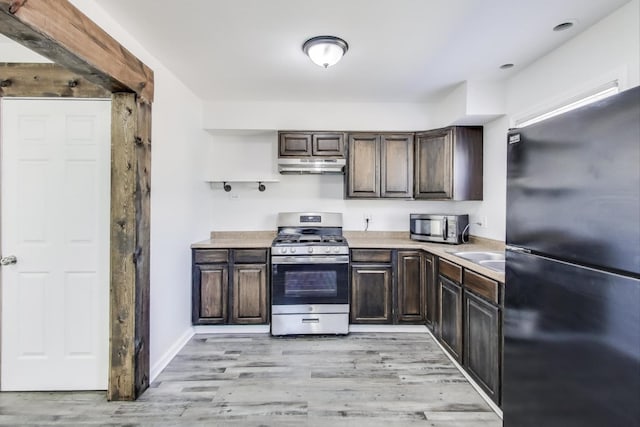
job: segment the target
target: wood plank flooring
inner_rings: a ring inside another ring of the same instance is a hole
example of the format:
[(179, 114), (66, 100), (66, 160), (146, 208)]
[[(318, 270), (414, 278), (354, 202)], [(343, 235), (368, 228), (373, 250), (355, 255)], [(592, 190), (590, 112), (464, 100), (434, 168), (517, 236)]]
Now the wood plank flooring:
[(454, 366), (427, 333), (352, 333), (346, 337), (324, 336), (274, 338), (266, 334), (236, 335), (195, 335), (137, 402), (106, 402), (105, 392), (0, 393), (0, 425), (111, 426), (235, 426), (285, 427), (292, 426), (368, 427), (413, 426), (453, 427), (501, 427), (502, 422)]

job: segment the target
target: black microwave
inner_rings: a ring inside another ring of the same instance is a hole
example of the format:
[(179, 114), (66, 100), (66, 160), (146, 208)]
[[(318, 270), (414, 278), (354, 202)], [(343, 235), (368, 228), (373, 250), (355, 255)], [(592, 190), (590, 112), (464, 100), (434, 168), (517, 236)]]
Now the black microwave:
[(464, 234), (467, 233), (467, 237), (466, 241), (468, 241), (468, 235), (469, 219), (468, 215), (428, 214), (410, 214), (410, 239), (415, 240), (455, 244), (465, 243)]

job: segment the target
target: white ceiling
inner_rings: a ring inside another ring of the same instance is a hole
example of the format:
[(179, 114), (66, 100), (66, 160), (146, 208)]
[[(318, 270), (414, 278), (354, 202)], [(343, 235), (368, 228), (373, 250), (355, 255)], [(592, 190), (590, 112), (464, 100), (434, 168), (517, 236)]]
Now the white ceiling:
[[(342, 101), (365, 102), (423, 102), (465, 80), (501, 80), (511, 75), (623, 5), (629, 0), (326, 0), (320, 2), (308, 0), (182, 0), (178, 1), (146, 0), (94, 0), (120, 23), (158, 59), (199, 96), (206, 100)], [(351, 47), (341, 62), (327, 70), (315, 65), (302, 53), (301, 46), (305, 40), (315, 35), (336, 35), (346, 40)], [(572, 29), (562, 32), (551, 31), (554, 26), (568, 20), (577, 22)], [(514, 63), (516, 67), (507, 71), (498, 69), (503, 63)]]

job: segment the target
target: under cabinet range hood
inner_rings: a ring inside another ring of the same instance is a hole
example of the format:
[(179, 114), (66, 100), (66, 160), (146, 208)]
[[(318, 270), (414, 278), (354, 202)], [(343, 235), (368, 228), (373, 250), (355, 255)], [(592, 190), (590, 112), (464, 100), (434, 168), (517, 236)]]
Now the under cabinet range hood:
[(330, 159), (312, 158), (278, 158), (278, 169), (281, 174), (344, 174), (344, 168), (346, 164), (346, 160), (343, 158)]

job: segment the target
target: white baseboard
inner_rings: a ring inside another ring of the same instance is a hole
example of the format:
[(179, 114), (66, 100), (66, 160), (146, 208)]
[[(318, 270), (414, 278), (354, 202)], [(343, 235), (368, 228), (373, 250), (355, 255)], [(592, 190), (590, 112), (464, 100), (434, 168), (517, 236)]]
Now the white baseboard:
[(349, 325), (349, 332), (355, 332), (388, 333), (424, 333), (428, 331), (428, 328), (424, 325), (375, 325)]
[(180, 351), (193, 336), (194, 332), (193, 327), (191, 327), (186, 330), (162, 356), (150, 369), (150, 379), (149, 383), (153, 382), (162, 371)]
[(199, 325), (193, 327), (195, 334), (224, 334), (245, 333), (249, 334), (256, 333), (270, 333), (270, 325)]
[(480, 395), (500, 418), (503, 419), (503, 412), (496, 404), (482, 389), (475, 381), (449, 353), (440, 343), (430, 330), (426, 331), (431, 335), (435, 342), (463, 375)]
[[(270, 333), (270, 325), (200, 325), (193, 328), (196, 334), (223, 334), (227, 333), (231, 334), (236, 333)], [(395, 332), (406, 333), (425, 333), (428, 329), (423, 325), (349, 325), (349, 332), (378, 332), (382, 333), (387, 332), (391, 333)]]

